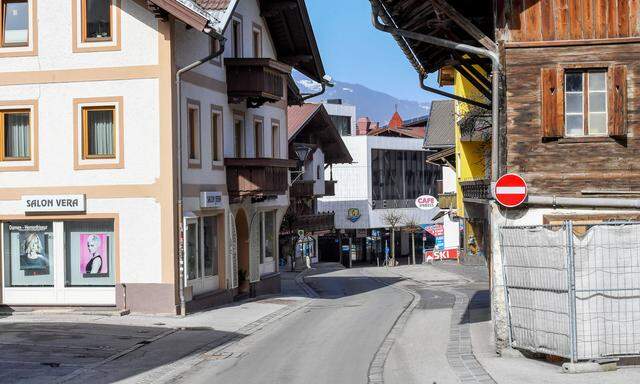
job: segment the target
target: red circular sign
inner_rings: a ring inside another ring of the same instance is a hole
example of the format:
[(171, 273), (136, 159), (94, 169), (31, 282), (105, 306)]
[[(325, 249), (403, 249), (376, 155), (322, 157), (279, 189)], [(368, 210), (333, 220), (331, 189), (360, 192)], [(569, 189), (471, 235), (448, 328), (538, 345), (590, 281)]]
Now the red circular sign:
[(499, 178), (495, 185), (494, 194), (497, 201), (502, 205), (506, 207), (517, 207), (525, 201), (527, 194), (527, 185), (523, 178), (516, 174), (506, 174)]

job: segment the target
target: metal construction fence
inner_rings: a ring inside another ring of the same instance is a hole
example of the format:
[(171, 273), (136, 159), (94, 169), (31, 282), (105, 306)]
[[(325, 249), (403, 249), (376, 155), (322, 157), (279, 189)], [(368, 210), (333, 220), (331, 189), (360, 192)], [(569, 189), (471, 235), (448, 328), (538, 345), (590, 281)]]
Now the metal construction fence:
[(560, 225), (518, 226), (500, 227), (500, 233), (510, 345), (514, 347), (532, 351), (565, 357), (573, 361), (620, 356), (640, 355), (640, 222), (606, 222), (595, 224), (577, 224), (567, 221)]

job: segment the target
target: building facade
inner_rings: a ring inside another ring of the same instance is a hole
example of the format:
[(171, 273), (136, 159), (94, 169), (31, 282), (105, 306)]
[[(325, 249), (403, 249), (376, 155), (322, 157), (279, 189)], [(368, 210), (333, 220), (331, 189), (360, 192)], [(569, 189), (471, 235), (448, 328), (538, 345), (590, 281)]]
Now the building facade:
[[(324, 74), (311, 31), (311, 45), (284, 48), (286, 36), (271, 32), (286, 11), (293, 31), (299, 32), (309, 21), (303, 1), (283, 10), (276, 2), (236, 1), (209, 2), (197, 1), (73, 0), (65, 3), (25, 0), (3, 3), (3, 18), (16, 18), (10, 23), (3, 23), (3, 42), (0, 48), (1, 88), (0, 104), (4, 149), (0, 161), (0, 219), (2, 223), (2, 305), (76, 305), (105, 306), (138, 312), (171, 313), (232, 300), (238, 293), (279, 289), (277, 258), (277, 229), (288, 204), (288, 170), (286, 106), (295, 99), (296, 88), (288, 93), (291, 64), (320, 82)], [(268, 97), (256, 97), (256, 82), (241, 81), (249, 66), (273, 77), (277, 89), (263, 90)], [(278, 60), (294, 51), (315, 57), (304, 64)], [(181, 74), (181, 81), (176, 85), (177, 70), (211, 54), (212, 60)], [(181, 226), (184, 230), (184, 256), (180, 253)], [(240, 178), (252, 181), (251, 187), (238, 182)], [(264, 174), (277, 175), (264, 184)], [(222, 57), (212, 57), (223, 48)]]

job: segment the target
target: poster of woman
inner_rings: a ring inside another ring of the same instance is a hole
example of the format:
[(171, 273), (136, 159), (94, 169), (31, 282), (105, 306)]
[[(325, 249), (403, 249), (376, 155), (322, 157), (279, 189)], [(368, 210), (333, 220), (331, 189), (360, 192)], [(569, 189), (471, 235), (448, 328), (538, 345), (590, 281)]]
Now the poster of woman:
[(49, 273), (49, 255), (46, 254), (44, 244), (45, 244), (44, 233), (40, 232), (21, 232), (19, 236), (22, 251), (20, 255), (20, 270), (24, 271), (25, 275), (45, 275)]
[(108, 266), (108, 235), (103, 233), (84, 233), (80, 235), (80, 271), (83, 275), (83, 277), (106, 277), (109, 275)]

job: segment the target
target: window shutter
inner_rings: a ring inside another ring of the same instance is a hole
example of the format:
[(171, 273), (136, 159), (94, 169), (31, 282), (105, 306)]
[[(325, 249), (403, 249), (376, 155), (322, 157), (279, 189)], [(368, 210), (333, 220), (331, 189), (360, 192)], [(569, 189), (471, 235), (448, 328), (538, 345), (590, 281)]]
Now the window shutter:
[(563, 78), (563, 70), (560, 68), (543, 68), (541, 76), (542, 95), (541, 116), (542, 138), (559, 138), (564, 136), (564, 101)]
[(627, 132), (626, 115), (627, 117), (626, 86), (626, 66), (622, 65), (612, 65), (608, 71), (608, 83), (609, 87), (608, 92), (608, 124), (609, 136), (617, 137), (626, 136)]

